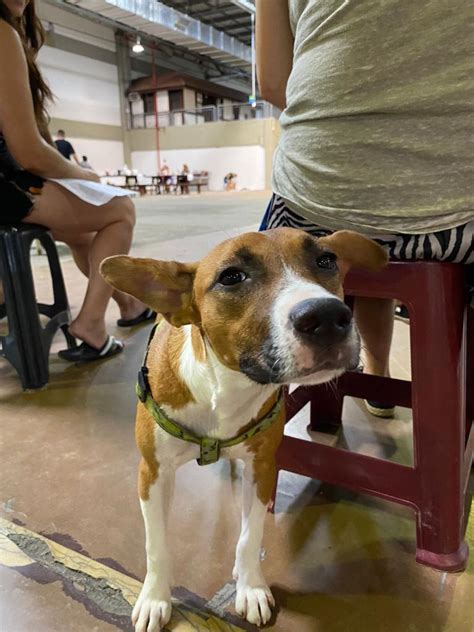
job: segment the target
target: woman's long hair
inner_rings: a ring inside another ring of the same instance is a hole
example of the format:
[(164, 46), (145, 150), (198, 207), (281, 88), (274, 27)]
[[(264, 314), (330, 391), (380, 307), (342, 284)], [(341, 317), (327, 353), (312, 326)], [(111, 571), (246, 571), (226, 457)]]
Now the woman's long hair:
[(22, 17), (18, 19), (13, 16), (4, 2), (0, 0), (0, 19), (5, 20), (9, 24), (19, 33), (25, 53), (28, 67), (29, 83), (33, 100), (35, 116), (40, 133), (46, 141), (52, 144), (52, 140), (48, 128), (49, 118), (46, 108), (46, 102), (52, 100), (53, 96), (49, 87), (43, 79), (36, 63), (36, 59), (38, 52), (45, 40), (45, 32), (35, 10), (35, 0), (29, 0)]

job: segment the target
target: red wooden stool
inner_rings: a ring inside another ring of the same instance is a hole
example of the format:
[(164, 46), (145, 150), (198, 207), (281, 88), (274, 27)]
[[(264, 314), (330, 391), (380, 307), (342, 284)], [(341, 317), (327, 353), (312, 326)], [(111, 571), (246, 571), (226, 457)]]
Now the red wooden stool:
[(352, 271), (347, 277), (345, 287), (346, 295), (398, 299), (410, 310), (412, 382), (348, 372), (339, 379), (336, 392), (326, 385), (299, 387), (287, 398), (287, 420), (291, 418), (310, 401), (310, 427), (315, 430), (323, 423), (340, 423), (344, 395), (379, 401), (386, 401), (413, 409), (414, 468), (285, 435), (277, 456), (277, 470), (286, 470), (411, 506), (416, 510), (417, 538), (416, 561), (444, 571), (459, 571), (465, 568), (469, 550), (464, 540), (465, 498), (474, 445), (472, 422), (474, 415), (474, 310), (466, 307), (465, 271), (462, 265), (431, 262), (392, 262), (381, 272)]

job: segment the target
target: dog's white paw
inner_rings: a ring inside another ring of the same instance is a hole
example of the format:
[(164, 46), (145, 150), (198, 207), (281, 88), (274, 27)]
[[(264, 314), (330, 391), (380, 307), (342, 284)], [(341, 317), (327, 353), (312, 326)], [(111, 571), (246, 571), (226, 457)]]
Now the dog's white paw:
[(268, 586), (264, 583), (254, 586), (238, 583), (237, 586), (236, 605), (235, 605), (237, 613), (251, 623), (258, 626), (265, 625), (270, 619), (272, 614), (271, 609), (276, 605), (272, 594)]
[(169, 622), (171, 615), (171, 609), (172, 609), (170, 596), (164, 591), (146, 587), (146, 582), (135, 605), (132, 615), (132, 623), (135, 627), (135, 632), (158, 632)]

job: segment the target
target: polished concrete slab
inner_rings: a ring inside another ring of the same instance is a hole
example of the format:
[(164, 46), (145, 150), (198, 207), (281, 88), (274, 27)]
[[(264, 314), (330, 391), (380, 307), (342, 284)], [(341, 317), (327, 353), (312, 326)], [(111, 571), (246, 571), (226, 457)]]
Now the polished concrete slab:
[[(11, 522), (0, 518), (0, 576), (3, 586), (13, 584), (14, 604), (16, 599), (20, 608), (26, 600), (29, 606), (29, 593), (41, 598), (44, 603), (34, 608), (26, 608), (21, 623), (25, 628), (48, 632), (53, 629), (64, 629), (65, 610), (67, 614), (67, 630), (114, 629), (128, 630), (132, 628), (130, 618), (133, 605), (138, 597), (142, 585), (139, 581), (111, 567), (91, 559), (83, 554)], [(175, 598), (169, 628), (189, 632), (197, 629), (214, 630), (218, 632), (238, 632), (243, 629), (231, 621), (238, 618), (222, 613), (226, 620), (218, 617), (197, 597), (186, 594), (187, 605)], [(9, 601), (2, 620), (3, 629), (17, 629), (19, 609)], [(14, 585), (11, 569), (21, 576), (21, 580)], [(39, 592), (33, 582), (38, 583), (44, 588)], [(191, 606), (194, 597), (195, 607)]]
[[(86, 583), (68, 571), (76, 558), (110, 579), (122, 578), (121, 595), (128, 594), (131, 602), (145, 573), (144, 533), (136, 492), (137, 451), (134, 444), (134, 385), (149, 329), (148, 325), (125, 333), (114, 326), (118, 310), (112, 305), (108, 314), (109, 330), (127, 341), (123, 355), (91, 366), (70, 366), (51, 355), (51, 382), (45, 390), (23, 394), (12, 367), (0, 360), (0, 516), (5, 520), (0, 523), (0, 630), (10, 632), (83, 632), (131, 629), (116, 587), (107, 594), (107, 584)], [(282, 472), (274, 514), (267, 514), (264, 571), (277, 599), (278, 610), (268, 629), (280, 632), (473, 632), (474, 557), (463, 574), (442, 574), (415, 563), (415, 526), (411, 510)], [(202, 468), (191, 462), (178, 472), (171, 522), (171, 540), (175, 564), (175, 596), (185, 611), (201, 617), (209, 610), (232, 617), (232, 565), (240, 518), (240, 492), (226, 462)], [(245, 194), (138, 200), (139, 216), (134, 252), (138, 255), (192, 260), (204, 254), (212, 245), (241, 230), (255, 228), (264, 209), (266, 194)], [(312, 439), (409, 464), (412, 460), (411, 411), (399, 408), (395, 420), (383, 421), (369, 416), (360, 401), (350, 400), (345, 405), (343, 431), (338, 437), (312, 433)], [(409, 377), (409, 331), (407, 325), (397, 322), (392, 367), (395, 377)], [(85, 284), (66, 250), (62, 259), (73, 311), (79, 307)], [(46, 298), (49, 291), (44, 259), (33, 257), (39, 298)], [(51, 549), (60, 548), (64, 568), (58, 573), (53, 560), (44, 566), (44, 538)], [(288, 428), (289, 433), (308, 436), (306, 410)], [(466, 538), (474, 548), (474, 518), (470, 521)], [(209, 619), (191, 629), (218, 630)], [(225, 625), (254, 629), (233, 617)], [(183, 621), (173, 621), (170, 630), (182, 630)], [(64, 344), (59, 335), (54, 342), (54, 352)], [(127, 594), (123, 584), (133, 587)]]

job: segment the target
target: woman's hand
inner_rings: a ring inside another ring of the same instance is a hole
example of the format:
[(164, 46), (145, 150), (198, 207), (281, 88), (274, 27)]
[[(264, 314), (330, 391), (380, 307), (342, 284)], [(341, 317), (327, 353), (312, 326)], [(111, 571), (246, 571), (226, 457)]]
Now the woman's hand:
[(90, 170), (82, 169), (81, 167), (81, 171), (82, 173), (80, 179), (86, 180), (98, 183), (102, 183), (101, 182), (100, 176), (99, 176), (94, 172)]

